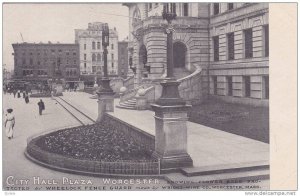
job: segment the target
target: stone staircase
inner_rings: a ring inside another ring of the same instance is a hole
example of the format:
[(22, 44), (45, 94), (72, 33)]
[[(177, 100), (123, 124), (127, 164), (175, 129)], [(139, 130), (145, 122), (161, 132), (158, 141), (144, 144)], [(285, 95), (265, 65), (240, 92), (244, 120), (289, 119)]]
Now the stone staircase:
[(136, 108), (136, 98), (132, 98), (123, 102), (120, 102), (119, 105), (116, 106), (116, 107), (124, 109), (130, 109), (135, 110)]
[[(181, 82), (181, 85), (179, 86), (180, 96), (190, 104), (189, 100), (200, 100), (201, 95), (201, 81), (200, 77), (202, 68), (195, 66), (195, 71), (192, 73), (185, 68), (174, 68), (174, 76), (177, 80)], [(149, 104), (153, 103), (158, 97), (160, 89), (159, 80), (155, 80), (151, 81), (147, 80), (143, 80), (141, 85), (133, 89), (127, 90), (120, 98), (120, 103), (116, 107), (124, 109), (140, 109), (139, 102), (137, 105), (137, 99), (135, 98), (140, 96), (137, 93), (139, 89), (145, 89), (146, 104), (147, 106), (143, 108), (150, 108)]]

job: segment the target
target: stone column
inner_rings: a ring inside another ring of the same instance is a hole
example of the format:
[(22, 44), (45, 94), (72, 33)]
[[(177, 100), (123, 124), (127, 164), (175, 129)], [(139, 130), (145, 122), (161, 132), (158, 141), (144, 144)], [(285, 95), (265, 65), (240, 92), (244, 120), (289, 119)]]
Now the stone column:
[(108, 112), (114, 112), (114, 92), (97, 92), (98, 96), (98, 117), (96, 121), (98, 122), (102, 121), (103, 118), (105, 113)]
[(187, 112), (191, 106), (187, 105), (177, 105), (167, 106), (152, 104), (152, 107), (155, 112), (155, 151), (153, 155), (155, 158), (160, 159), (161, 167), (161, 173), (165, 173), (177, 171), (183, 167), (189, 167), (193, 166), (193, 162), (190, 156), (187, 152), (187, 116)]

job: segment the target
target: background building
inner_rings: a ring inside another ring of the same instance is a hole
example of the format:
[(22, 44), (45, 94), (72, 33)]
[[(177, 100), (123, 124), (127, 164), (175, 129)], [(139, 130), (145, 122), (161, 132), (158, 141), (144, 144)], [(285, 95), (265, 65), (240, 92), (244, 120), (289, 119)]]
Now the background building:
[[(268, 16), (268, 3), (176, 3), (176, 8), (177, 18), (171, 22), (174, 28), (173, 38), (174, 66), (174, 73), (176, 78), (182, 81), (190, 80), (180, 86), (180, 93), (186, 100), (195, 99), (202, 101), (208, 97), (220, 99), (230, 102), (234, 102), (255, 105), (268, 105), (269, 93), (269, 39)], [(124, 3), (129, 9), (129, 28), (130, 32), (129, 36), (128, 51), (129, 59), (132, 58), (133, 66), (136, 70), (134, 81), (136, 87), (145, 83), (145, 68), (142, 57), (146, 52), (147, 60), (147, 65), (151, 67), (148, 74), (148, 79), (154, 81), (163, 77), (166, 69), (166, 36), (165, 31), (167, 22), (162, 19), (163, 3)], [(200, 67), (202, 73), (197, 75), (198, 83), (197, 87), (189, 84), (194, 81), (192, 73)], [(158, 89), (155, 95), (159, 95), (159, 89)]]
[[(102, 33), (102, 25), (105, 23), (97, 22), (89, 23), (87, 29), (75, 29), (75, 44), (79, 44), (80, 52), (80, 73), (83, 75), (92, 75), (96, 76), (96, 74), (103, 74), (103, 67), (104, 63), (103, 58)], [(109, 46), (107, 47), (108, 51), (107, 61), (108, 65), (108, 75), (114, 76), (118, 74), (118, 34), (116, 28), (110, 29), (109, 36)]]
[(128, 69), (128, 41), (124, 40), (125, 41), (118, 42), (118, 76), (125, 78), (127, 77)]
[(79, 79), (79, 44), (59, 44), (61, 43), (52, 44), (50, 41), (48, 44), (40, 43), (20, 43), (12, 44), (14, 51), (14, 61), (15, 79), (21, 79), (27, 81), (46, 81), (49, 79), (54, 79), (58, 78), (63, 79), (68, 83), (72, 83), (71, 85)]

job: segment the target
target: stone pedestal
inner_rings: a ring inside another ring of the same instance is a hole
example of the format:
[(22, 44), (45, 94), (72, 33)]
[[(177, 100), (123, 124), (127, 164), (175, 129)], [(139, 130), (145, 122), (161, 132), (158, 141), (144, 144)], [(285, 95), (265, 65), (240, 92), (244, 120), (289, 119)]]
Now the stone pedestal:
[(136, 106), (137, 110), (146, 110), (147, 108), (147, 98), (144, 96), (138, 96), (134, 97), (136, 98)]
[(103, 118), (104, 114), (107, 112), (113, 112), (114, 110), (114, 92), (97, 92), (98, 96), (98, 115), (97, 122), (100, 122)]
[(191, 158), (187, 152), (187, 116), (187, 112), (191, 106), (185, 105), (179, 105), (165, 106), (154, 104), (151, 105), (155, 113), (155, 129), (156, 133), (155, 136), (155, 151), (153, 155), (155, 158), (160, 159), (161, 165), (161, 173), (165, 173), (177, 171), (183, 167), (189, 167), (193, 166), (193, 162)]

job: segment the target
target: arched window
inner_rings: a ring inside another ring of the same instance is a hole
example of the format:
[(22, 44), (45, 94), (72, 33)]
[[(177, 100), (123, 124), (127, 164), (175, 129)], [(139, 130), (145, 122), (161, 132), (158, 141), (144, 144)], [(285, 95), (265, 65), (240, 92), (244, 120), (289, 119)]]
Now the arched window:
[(95, 62), (96, 60), (96, 55), (94, 54), (92, 54), (92, 62)]
[(101, 60), (101, 55), (99, 54), (97, 54), (97, 62), (100, 62)]

